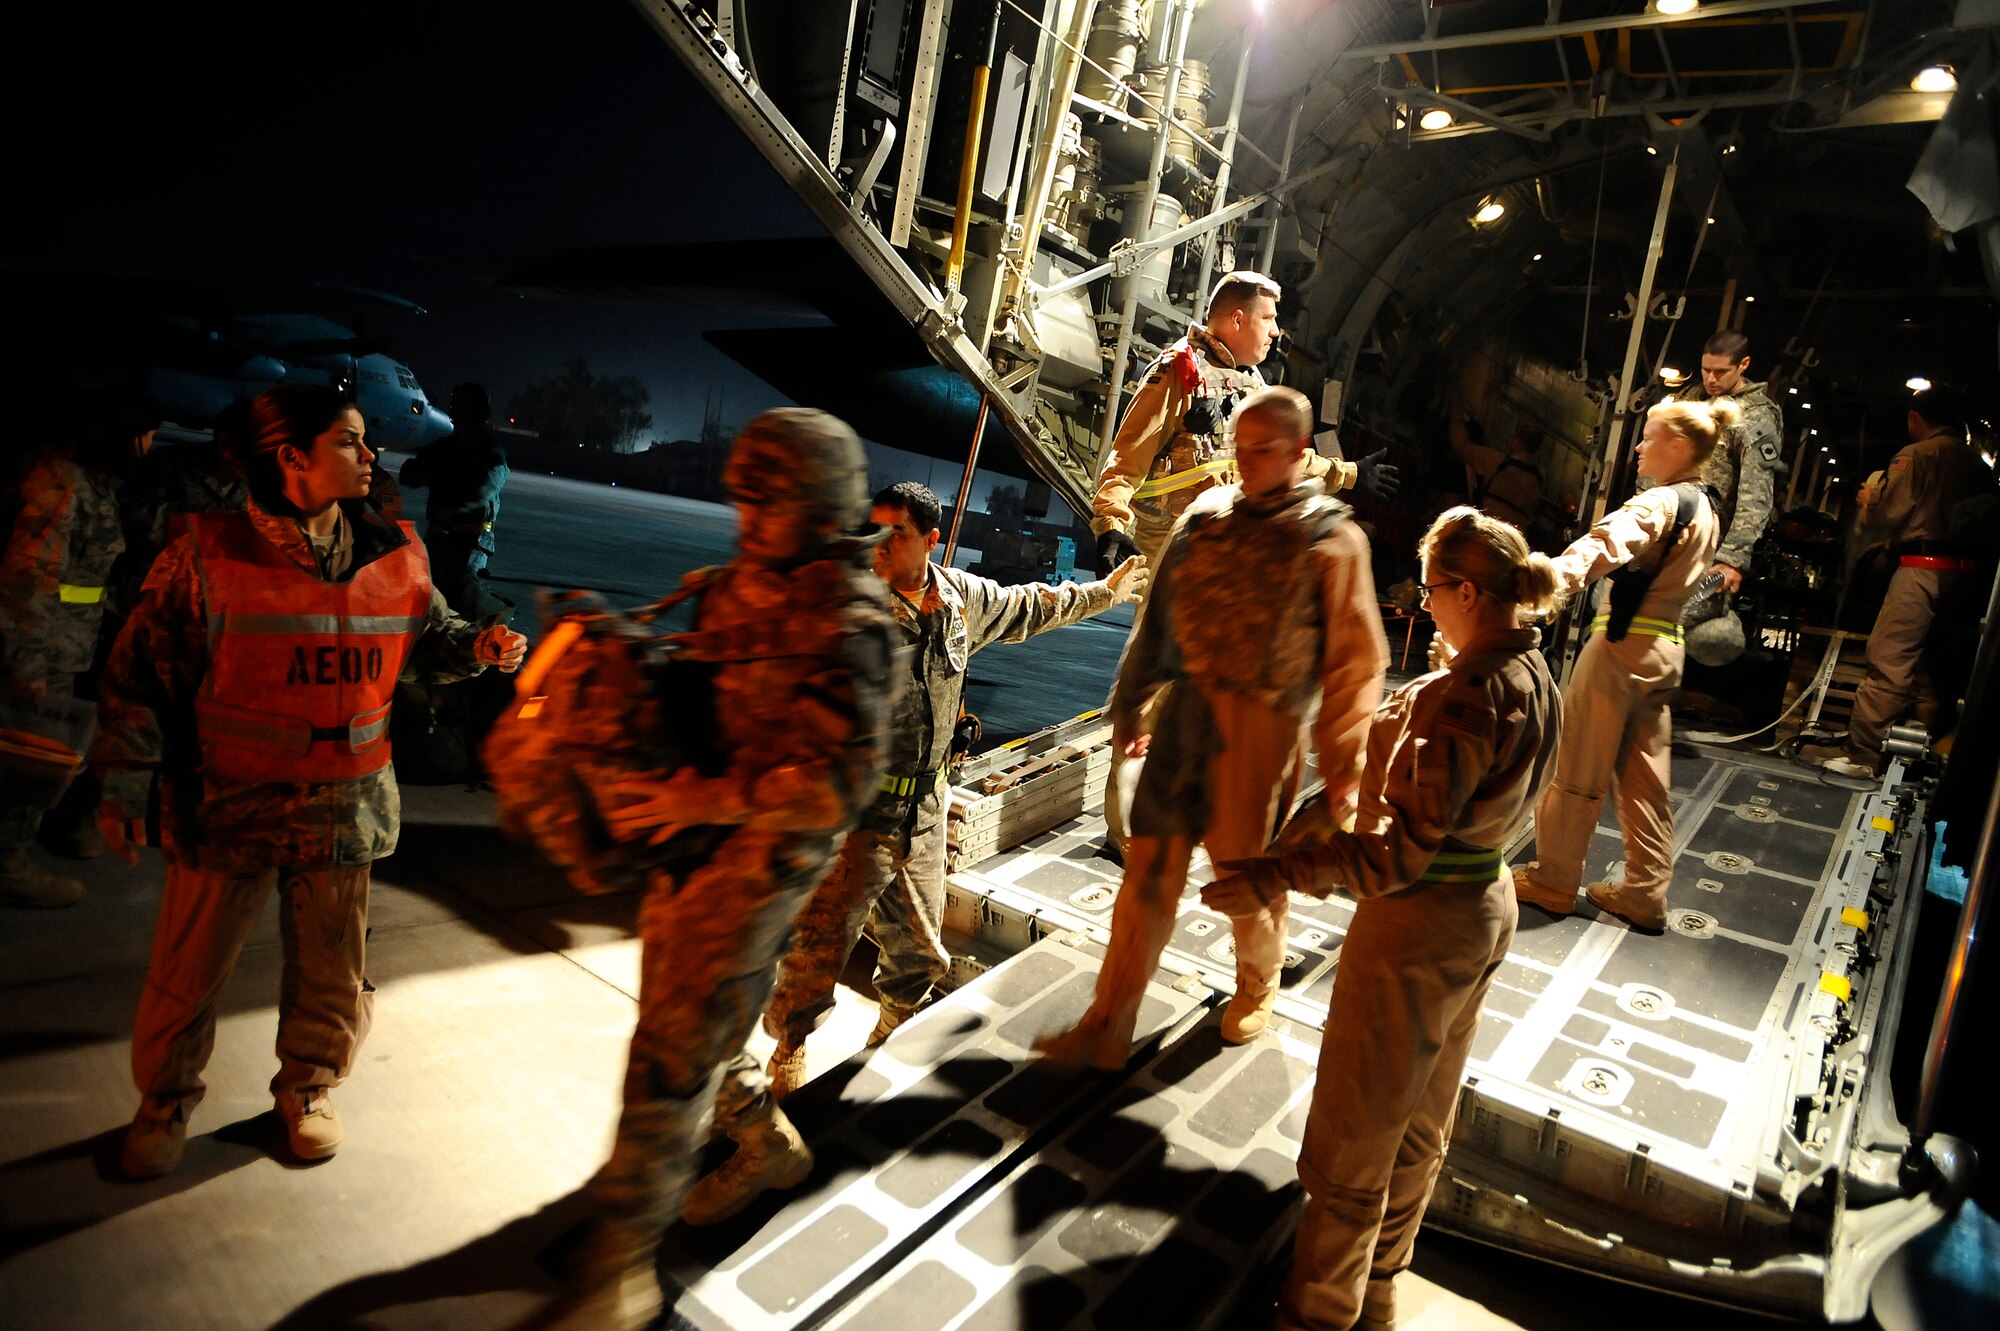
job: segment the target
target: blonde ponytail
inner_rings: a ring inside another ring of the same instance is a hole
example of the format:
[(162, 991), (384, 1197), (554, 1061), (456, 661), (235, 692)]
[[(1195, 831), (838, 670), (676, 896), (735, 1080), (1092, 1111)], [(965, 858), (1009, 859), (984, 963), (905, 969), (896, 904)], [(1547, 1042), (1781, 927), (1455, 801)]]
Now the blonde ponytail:
[(1430, 581), (1470, 581), (1483, 593), (1515, 606), (1527, 617), (1546, 613), (1559, 603), (1558, 584), (1552, 561), (1547, 556), (1531, 551), (1518, 528), (1468, 505), (1457, 506), (1438, 516), (1421, 540), (1418, 548)]

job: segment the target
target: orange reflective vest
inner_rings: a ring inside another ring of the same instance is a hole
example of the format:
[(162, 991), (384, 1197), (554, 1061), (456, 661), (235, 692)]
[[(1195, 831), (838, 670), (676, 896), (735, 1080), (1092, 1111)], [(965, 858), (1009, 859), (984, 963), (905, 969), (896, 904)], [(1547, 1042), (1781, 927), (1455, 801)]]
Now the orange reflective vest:
[(361, 567), (347, 583), (327, 583), (294, 563), (262, 537), (243, 514), (209, 514), (192, 518), (211, 659), (195, 703), (196, 728), (206, 774), (234, 782), (325, 782), (365, 776), (389, 764), (388, 723), (393, 690), (410, 650), (426, 625), (431, 588), (427, 559), (409, 523), (400, 524), (409, 543)]

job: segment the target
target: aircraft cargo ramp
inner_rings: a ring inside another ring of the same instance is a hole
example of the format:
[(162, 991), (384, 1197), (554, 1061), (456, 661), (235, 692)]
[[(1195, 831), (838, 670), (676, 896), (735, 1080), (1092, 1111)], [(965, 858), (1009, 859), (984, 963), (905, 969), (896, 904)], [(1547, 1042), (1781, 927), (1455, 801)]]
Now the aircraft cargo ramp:
[[(1834, 790), (1797, 769), (1724, 750), (1690, 749), (1675, 758), (1677, 863), (1668, 933), (1650, 938), (1586, 911), (1561, 921), (1529, 908), (1487, 1006), (1427, 1225), (1608, 1276), (1782, 1315), (1842, 1321), (1862, 1316), (1874, 1271), (1895, 1247), (1939, 1218), (1964, 1162), (1913, 1170), (1887, 1077), (1928, 854), (1922, 790), (1896, 762), (1877, 792)], [(674, 1230), (662, 1272), (680, 1282), (678, 1326), (892, 1326), (918, 1328), (1215, 1327), (1288, 1244), (1299, 1197), (1294, 1165), (1351, 903), (1297, 898), (1275, 1032), (1240, 1049), (1220, 1042), (1216, 1022), (1233, 980), (1227, 924), (1189, 893), (1124, 1073), (1056, 1078), (1029, 1060), (1033, 1039), (1068, 1023), (1087, 1003), (1117, 881), (1097, 809), (1090, 809), (953, 875), (951, 913), (973, 958), (1001, 959), (891, 1037), (810, 1083), (789, 1103), (821, 1160), (810, 1182), (713, 1231)], [(1032, 780), (1001, 784), (1025, 809), (1074, 800), (1016, 788), (1096, 770), (1088, 717), (1014, 751)], [(1619, 860), (1616, 834), (1600, 828), (1592, 872)]]

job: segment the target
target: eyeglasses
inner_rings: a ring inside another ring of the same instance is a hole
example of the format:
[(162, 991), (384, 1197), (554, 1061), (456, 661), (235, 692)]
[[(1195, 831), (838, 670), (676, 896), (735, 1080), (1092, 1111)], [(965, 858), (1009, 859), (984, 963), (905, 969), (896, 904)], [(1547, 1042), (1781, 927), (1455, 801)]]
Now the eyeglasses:
[(1446, 580), (1430, 584), (1420, 584), (1420, 605), (1428, 605), (1433, 591), (1438, 588), (1454, 586), (1464, 580)]

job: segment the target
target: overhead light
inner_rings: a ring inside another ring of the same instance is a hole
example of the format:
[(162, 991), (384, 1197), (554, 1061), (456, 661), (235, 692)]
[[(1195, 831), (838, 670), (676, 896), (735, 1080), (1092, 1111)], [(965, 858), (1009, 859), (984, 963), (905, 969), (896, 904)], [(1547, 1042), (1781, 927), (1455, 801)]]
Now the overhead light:
[(1798, 391), (1796, 387), (1789, 387), (1787, 391), (1792, 395), (1796, 395)]
[(1406, 127), (1406, 119), (1400, 114), (1393, 116), (1393, 128), (1400, 131)]
[(1913, 77), (1910, 86), (1912, 90), (1925, 93), (1945, 93), (1955, 91), (1958, 85), (1954, 71), (1948, 66), (1937, 65), (1924, 68)]
[(1713, 225), (1717, 224), (1717, 218), (1713, 216), (1709, 216), (1706, 220), (1708, 225)]
[(1671, 386), (1681, 384), (1687, 377), (1686, 372), (1674, 367), (1662, 366), (1659, 373), (1663, 382)]
[(1649, 155), (1657, 155), (1658, 151), (1657, 147), (1654, 145), (1648, 144), (1645, 149), (1646, 153)]
[(1931, 381), (1921, 376), (1913, 376), (1906, 381), (1906, 388), (1915, 393), (1927, 392), (1932, 386)]
[(1542, 260), (1544, 256), (1542, 252), (1535, 252), (1532, 257), (1533, 260), (1538, 262)]
[(1802, 409), (1811, 409), (1812, 404), (1809, 402), (1804, 402), (1800, 404)]
[(1754, 303), (1756, 297), (1753, 295), (1746, 295), (1743, 299), (1745, 303)]
[(1690, 13), (1698, 7), (1698, 0), (1654, 0), (1653, 7), (1656, 13), (1665, 16), (1678, 16)]
[(1498, 200), (1488, 199), (1476, 211), (1472, 219), (1475, 224), (1484, 225), (1497, 221), (1506, 211), (1505, 205)]
[(1435, 131), (1449, 128), (1454, 122), (1451, 112), (1443, 108), (1434, 107), (1424, 111), (1417, 121), (1421, 129), (1428, 131)]
[(1724, 144), (1721, 150), (1722, 155), (1731, 155), (1737, 151), (1737, 145), (1733, 143)]

